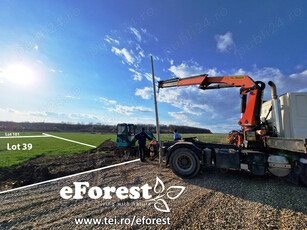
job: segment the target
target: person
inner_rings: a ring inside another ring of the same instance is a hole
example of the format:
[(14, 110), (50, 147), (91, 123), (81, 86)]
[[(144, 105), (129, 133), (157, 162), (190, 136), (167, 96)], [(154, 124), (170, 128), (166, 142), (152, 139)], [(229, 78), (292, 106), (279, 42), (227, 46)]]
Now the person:
[(181, 138), (181, 136), (178, 132), (176, 128), (174, 131), (174, 140), (177, 141), (175, 140), (180, 140)]
[(140, 160), (143, 162), (145, 162), (145, 153), (146, 139), (152, 140), (152, 138), (148, 136), (145, 132), (145, 128), (142, 128), (142, 131), (135, 136), (135, 137), (138, 142), (139, 146), (139, 150)]

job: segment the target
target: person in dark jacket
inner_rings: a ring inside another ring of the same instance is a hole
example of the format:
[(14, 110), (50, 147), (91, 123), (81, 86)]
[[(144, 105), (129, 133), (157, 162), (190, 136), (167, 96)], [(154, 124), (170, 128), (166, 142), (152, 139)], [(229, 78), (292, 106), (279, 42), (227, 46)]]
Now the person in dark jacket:
[(152, 138), (148, 136), (145, 132), (145, 128), (142, 128), (142, 131), (135, 136), (136, 140), (138, 140), (139, 148), (139, 150), (140, 159), (143, 163), (145, 160), (145, 153), (146, 139), (152, 140)]
[(177, 140), (181, 140), (181, 136), (178, 132), (176, 128), (174, 131), (174, 140), (176, 141)]

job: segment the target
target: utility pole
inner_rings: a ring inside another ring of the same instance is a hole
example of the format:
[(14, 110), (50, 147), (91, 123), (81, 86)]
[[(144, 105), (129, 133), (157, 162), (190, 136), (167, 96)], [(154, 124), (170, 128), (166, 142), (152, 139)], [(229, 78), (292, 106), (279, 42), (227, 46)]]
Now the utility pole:
[(151, 55), (151, 59), (152, 75), (153, 88), (154, 96), (155, 111), (156, 121), (156, 130), (159, 146), (159, 162), (161, 165), (162, 161), (162, 156), (161, 147), (160, 134), (160, 130), (158, 114), (157, 102), (156, 93), (156, 87), (155, 82), (154, 69), (153, 62), (153, 58)]

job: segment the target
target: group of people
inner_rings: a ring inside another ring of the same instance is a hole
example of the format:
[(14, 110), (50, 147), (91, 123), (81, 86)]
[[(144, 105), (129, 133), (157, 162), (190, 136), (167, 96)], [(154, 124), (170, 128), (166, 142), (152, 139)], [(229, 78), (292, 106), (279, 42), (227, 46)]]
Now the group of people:
[[(147, 135), (145, 131), (145, 128), (142, 128), (142, 131), (135, 136), (136, 140), (138, 141), (139, 147), (139, 154), (141, 162), (145, 162), (145, 156), (146, 140), (152, 140), (152, 138)], [(172, 138), (176, 141), (181, 139), (181, 136), (175, 128), (174, 132), (174, 138)]]

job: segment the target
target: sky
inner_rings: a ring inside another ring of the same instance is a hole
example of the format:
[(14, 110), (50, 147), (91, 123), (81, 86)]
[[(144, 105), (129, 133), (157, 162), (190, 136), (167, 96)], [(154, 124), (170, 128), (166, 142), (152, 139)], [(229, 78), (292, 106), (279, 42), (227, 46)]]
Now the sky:
[[(0, 7), (0, 121), (59, 122), (105, 124), (129, 123), (142, 124), (155, 124), (155, 120), (150, 56), (153, 56), (156, 81), (177, 77), (181, 78), (205, 73), (211, 76), (248, 75), (256, 81), (274, 81), (279, 95), (289, 92), (307, 92), (307, 48), (306, 44), (307, 26), (307, 3), (303, 1), (184, 1), (180, 0), (158, 1), (123, 0), (107, 1), (50, 1), (27, 1), (1, 0)], [(240, 128), (237, 124), (240, 118), (240, 100), (239, 89), (201, 90), (194, 86), (160, 89), (158, 93), (158, 107), (160, 123), (167, 125), (173, 124), (209, 128), (212, 132), (221, 133)], [(270, 100), (270, 91), (267, 85), (264, 94), (264, 100)]]

